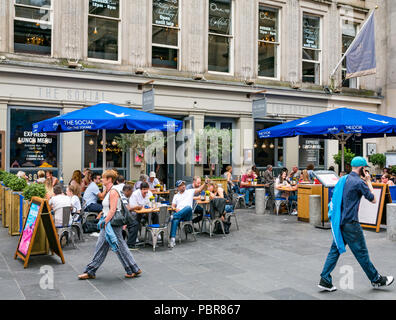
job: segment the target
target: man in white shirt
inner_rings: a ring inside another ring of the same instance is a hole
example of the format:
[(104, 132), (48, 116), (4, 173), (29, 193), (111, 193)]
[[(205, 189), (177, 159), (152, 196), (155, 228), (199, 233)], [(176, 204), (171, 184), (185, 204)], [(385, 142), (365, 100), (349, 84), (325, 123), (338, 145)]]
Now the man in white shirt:
[[(72, 206), (70, 197), (64, 195), (62, 191), (62, 187), (59, 185), (55, 185), (53, 189), (55, 196), (54, 196), (50, 199), (49, 204), (51, 208), (55, 213), (54, 218), (55, 216), (55, 227), (59, 227), (63, 226), (63, 208), (66, 207), (70, 207)], [(69, 223), (71, 223), (71, 214), (70, 217)]]
[(175, 210), (172, 221), (171, 231), (170, 238), (171, 236), (170, 247), (173, 248), (176, 242), (175, 239), (178, 226), (181, 221), (190, 221), (192, 218), (192, 211), (194, 196), (199, 195), (204, 189), (207, 184), (207, 181), (198, 188), (186, 190), (186, 186), (185, 181), (180, 180), (176, 182), (176, 186), (178, 189), (178, 193), (173, 197), (172, 206)]
[[(149, 189), (149, 186), (147, 182), (142, 182), (139, 189), (133, 192), (129, 199), (129, 203), (128, 208), (133, 214), (134, 218), (134, 223), (127, 226), (128, 230), (128, 239), (127, 244), (130, 249), (136, 249), (136, 242), (138, 231), (140, 228), (143, 215), (134, 213), (136, 210), (140, 210), (144, 208), (144, 206), (149, 204), (149, 199), (152, 195)], [(158, 223), (158, 217), (155, 213), (152, 216), (153, 223)]]
[(150, 175), (148, 182), (150, 189), (155, 189), (157, 185), (161, 184), (160, 183), (158, 179), (156, 178), (156, 174), (155, 172), (151, 172)]

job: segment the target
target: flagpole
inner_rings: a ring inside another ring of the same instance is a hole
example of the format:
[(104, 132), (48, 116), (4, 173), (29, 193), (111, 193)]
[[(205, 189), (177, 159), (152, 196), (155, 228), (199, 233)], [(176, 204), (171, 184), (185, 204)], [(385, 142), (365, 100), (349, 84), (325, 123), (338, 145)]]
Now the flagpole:
[(330, 76), (330, 79), (334, 79), (334, 75), (341, 64), (349, 52), (352, 48), (354, 43), (358, 38), (358, 37), (363, 30), (373, 14), (375, 13), (376, 9), (378, 9), (378, 6), (376, 6), (364, 23), (362, 27), (359, 31), (355, 37), (353, 41), (349, 46), (347, 50), (344, 54), (341, 59), (336, 66)]

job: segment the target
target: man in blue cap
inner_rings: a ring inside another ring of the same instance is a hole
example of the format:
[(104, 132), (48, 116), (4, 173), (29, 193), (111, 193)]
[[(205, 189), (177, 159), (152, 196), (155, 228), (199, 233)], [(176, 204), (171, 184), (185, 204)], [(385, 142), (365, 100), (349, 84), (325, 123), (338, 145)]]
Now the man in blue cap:
[[(392, 276), (381, 276), (375, 268), (370, 260), (363, 232), (359, 222), (358, 215), (360, 201), (363, 195), (371, 203), (376, 203), (376, 199), (374, 193), (369, 173), (363, 169), (368, 166), (366, 159), (362, 157), (354, 157), (351, 163), (352, 170), (350, 174), (339, 181), (335, 188), (332, 201), (331, 211), (329, 214), (332, 224), (334, 239), (323, 269), (320, 282), (318, 286), (323, 290), (333, 292), (336, 288), (332, 283), (332, 279), (330, 274), (334, 269), (341, 253), (345, 252), (345, 246), (343, 242), (347, 244), (363, 269), (374, 288), (391, 285), (394, 279)], [(333, 222), (338, 218), (339, 223), (338, 230), (335, 230)], [(337, 238), (337, 231), (342, 235), (342, 239)], [(339, 206), (338, 210), (332, 206)]]

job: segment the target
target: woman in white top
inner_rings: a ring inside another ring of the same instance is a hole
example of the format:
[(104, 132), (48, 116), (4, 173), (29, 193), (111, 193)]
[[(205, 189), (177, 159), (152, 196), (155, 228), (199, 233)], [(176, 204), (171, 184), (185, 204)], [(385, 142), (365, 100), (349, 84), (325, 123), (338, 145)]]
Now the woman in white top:
[(77, 186), (75, 185), (69, 185), (65, 194), (71, 198), (72, 212), (72, 214), (80, 214), (81, 212), (81, 203), (78, 194), (79, 194), (79, 190)]
[[(94, 279), (96, 276), (96, 272), (106, 258), (110, 246), (106, 239), (106, 226), (110, 223), (116, 212), (116, 210), (121, 208), (121, 200), (118, 192), (113, 187), (115, 181), (118, 175), (114, 170), (106, 170), (102, 176), (102, 183), (107, 191), (102, 203), (103, 207), (104, 228), (102, 228), (97, 242), (93, 260), (86, 266), (84, 273), (78, 276), (79, 280)], [(141, 274), (142, 272), (137, 265), (122, 235), (122, 226), (117, 227), (115, 226), (111, 226), (117, 238), (118, 246), (116, 253), (126, 272), (125, 277), (128, 278), (133, 278)]]
[(278, 177), (275, 182), (275, 197), (277, 198), (279, 197), (288, 198), (289, 193), (281, 190), (280, 187), (289, 185), (289, 183), (287, 180), (287, 173), (286, 171), (282, 171), (282, 172)]

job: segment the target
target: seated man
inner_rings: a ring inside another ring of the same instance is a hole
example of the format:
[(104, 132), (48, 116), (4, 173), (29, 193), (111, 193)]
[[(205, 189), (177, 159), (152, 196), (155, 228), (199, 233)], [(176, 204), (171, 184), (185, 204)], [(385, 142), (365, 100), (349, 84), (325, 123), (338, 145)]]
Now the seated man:
[(144, 174), (141, 174), (139, 180), (140, 181), (137, 181), (134, 185), (133, 191), (135, 191), (139, 189), (141, 184), (144, 182), (148, 182), (148, 176)]
[[(142, 182), (139, 189), (133, 192), (129, 199), (128, 209), (132, 212), (135, 217), (135, 222), (127, 226), (128, 230), (128, 239), (127, 244), (130, 249), (135, 249), (136, 245), (138, 232), (141, 226), (142, 219), (145, 215), (135, 213), (136, 210), (140, 210), (144, 208), (144, 206), (148, 204), (150, 200), (149, 199), (152, 195), (149, 189), (149, 184), (146, 182)], [(152, 214), (152, 223), (157, 225), (158, 221), (158, 214)]]
[(191, 221), (192, 217), (193, 198), (201, 193), (204, 189), (207, 184), (207, 181), (198, 188), (194, 189), (186, 190), (186, 186), (185, 181), (180, 180), (176, 182), (176, 188), (178, 189), (178, 193), (173, 197), (172, 206), (175, 210), (173, 217), (170, 238), (171, 236), (170, 246), (172, 249), (175, 245), (175, 239), (178, 226), (181, 221)]
[(151, 172), (150, 175), (149, 180), (147, 181), (149, 185), (150, 189), (150, 190), (154, 190), (158, 184), (159, 185), (160, 185), (160, 181), (156, 178), (156, 174), (155, 172)]
[[(199, 194), (198, 196), (194, 197), (193, 206), (193, 213), (198, 214), (196, 215), (198, 216), (193, 219), (193, 223), (197, 223), (201, 221), (203, 217), (204, 209), (200, 206), (197, 204), (196, 200), (199, 200), (200, 198)], [(186, 190), (196, 189), (200, 187), (201, 185), (201, 179), (199, 176), (195, 176), (193, 179), (193, 183), (186, 186)]]
[[(50, 199), (49, 204), (54, 213), (55, 226), (58, 227), (62, 227), (63, 225), (63, 208), (66, 207), (71, 207), (72, 205), (70, 197), (67, 196), (63, 194), (62, 187), (59, 185), (55, 185), (53, 189), (55, 195)], [(71, 221), (72, 217), (70, 213), (70, 219), (69, 223), (71, 223)]]
[(250, 194), (254, 195), (253, 194), (254, 192), (254, 188), (250, 188), (246, 186), (250, 184), (249, 180), (253, 180), (253, 179), (257, 178), (253, 171), (254, 170), (248, 170), (248, 172), (242, 176), (241, 182), (240, 185), (240, 190), (242, 194), (245, 194), (245, 203), (247, 207), (251, 208), (254, 204), (254, 199), (253, 197), (252, 205), (250, 205), (250, 200), (249, 202)]
[(84, 210), (87, 212), (97, 212), (97, 213), (101, 212), (103, 208), (101, 204), (98, 203), (98, 200), (103, 200), (107, 193), (105, 189), (101, 193), (97, 184), (99, 184), (101, 180), (101, 175), (99, 174), (94, 174), (93, 176), (93, 180), (88, 186), (84, 193), (83, 198), (85, 201), (85, 205)]

